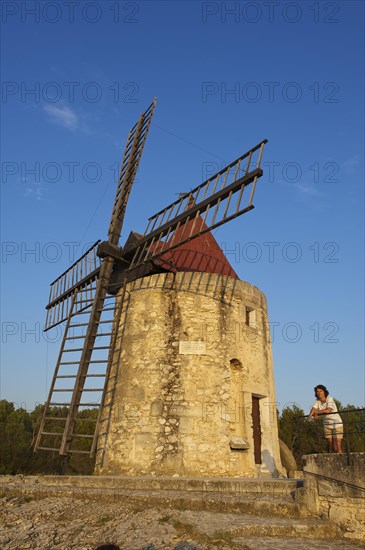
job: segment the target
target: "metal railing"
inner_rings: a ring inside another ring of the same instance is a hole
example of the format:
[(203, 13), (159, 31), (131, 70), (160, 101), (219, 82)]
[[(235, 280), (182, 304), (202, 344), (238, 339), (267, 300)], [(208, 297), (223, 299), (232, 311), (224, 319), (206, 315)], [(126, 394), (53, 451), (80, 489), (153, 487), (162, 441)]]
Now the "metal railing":
[[(349, 465), (351, 460), (350, 452), (365, 452), (365, 408), (348, 409), (340, 410), (337, 412), (341, 416), (343, 427), (343, 440), (346, 446), (344, 452), (346, 452)], [(309, 415), (298, 415), (293, 420), (297, 428), (296, 438), (306, 438), (310, 437), (317, 442), (317, 452), (321, 452), (325, 452), (326, 443), (323, 432), (323, 422), (318, 421), (308, 422)], [(333, 414), (335, 413), (321, 413), (320, 418)]]
[(339, 479), (333, 477), (325, 476), (325, 475), (307, 471), (305, 471), (305, 475), (307, 475), (311, 476), (320, 480), (327, 481), (346, 487), (359, 492), (361, 493), (365, 493), (365, 487), (363, 486), (352, 483)]

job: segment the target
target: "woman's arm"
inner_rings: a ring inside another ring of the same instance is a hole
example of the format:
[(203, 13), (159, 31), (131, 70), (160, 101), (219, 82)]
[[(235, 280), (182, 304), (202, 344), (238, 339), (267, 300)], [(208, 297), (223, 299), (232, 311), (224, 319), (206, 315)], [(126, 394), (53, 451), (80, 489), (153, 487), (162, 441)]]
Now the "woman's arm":
[(333, 412), (332, 408), (328, 407), (326, 409), (320, 410), (316, 410), (316, 413), (314, 414), (321, 415), (319, 414), (324, 414), (333, 413)]
[(330, 413), (334, 412), (333, 411), (332, 409), (328, 407), (328, 408), (321, 410), (315, 407), (312, 407), (312, 408), (309, 415), (308, 414), (308, 418), (310, 421), (313, 416), (315, 420), (318, 420), (319, 416), (320, 415)]
[(308, 417), (309, 421), (314, 415), (315, 418), (318, 412), (318, 409), (317, 408), (313, 406), (311, 409), (310, 413), (309, 413)]

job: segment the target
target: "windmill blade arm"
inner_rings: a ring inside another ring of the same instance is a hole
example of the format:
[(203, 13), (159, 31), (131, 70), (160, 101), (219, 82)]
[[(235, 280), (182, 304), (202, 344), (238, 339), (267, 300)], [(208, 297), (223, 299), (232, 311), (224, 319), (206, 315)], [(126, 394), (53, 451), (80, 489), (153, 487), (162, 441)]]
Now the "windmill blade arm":
[(260, 167), (263, 149), (268, 140), (266, 139), (259, 143), (243, 155), (232, 162), (223, 168), (218, 172), (202, 183), (187, 193), (182, 194), (178, 199), (149, 218), (149, 222), (145, 231), (145, 235), (155, 227), (160, 226), (162, 222), (161, 218), (168, 220), (177, 215), (178, 211), (186, 210), (189, 202), (193, 201), (196, 203), (199, 196), (201, 200), (212, 192), (210, 189), (214, 183), (213, 193), (221, 184), (222, 188), (238, 178), (248, 173), (250, 169), (253, 165), (255, 160), (255, 154), (258, 155), (257, 159), (256, 168)]
[[(73, 294), (78, 290), (84, 290), (86, 297), (88, 289), (91, 296), (92, 287), (98, 276), (100, 268), (100, 259), (98, 255), (98, 251), (100, 240), (98, 240), (76, 261), (50, 285), (49, 303), (46, 307), (47, 311), (46, 321), (44, 330), (46, 331), (67, 319), (70, 310)], [(82, 307), (85, 307), (86, 302)]]
[(124, 152), (116, 195), (113, 208), (108, 233), (108, 240), (111, 244), (118, 245), (123, 224), (126, 207), (129, 196), (139, 164), (147, 136), (150, 126), (156, 103), (156, 97), (145, 112), (139, 117), (138, 121), (129, 132), (126, 146)]
[[(134, 252), (130, 268), (140, 265), (146, 261), (162, 255), (204, 233), (213, 229), (255, 208), (252, 203), (257, 180), (263, 175), (260, 165), (264, 146), (268, 140), (264, 140), (206, 181), (173, 203), (150, 218), (145, 235), (139, 242)], [(251, 192), (245, 206), (241, 206), (244, 190), (251, 184)], [(253, 170), (252, 165), (257, 165)]]
[(67, 319), (70, 312), (72, 297), (76, 291), (83, 291), (88, 298), (82, 302), (77, 311), (87, 308), (95, 289), (95, 285), (100, 271), (100, 258), (108, 256), (114, 259), (122, 260), (117, 249), (123, 223), (126, 206), (137, 170), (150, 125), (156, 103), (156, 98), (139, 118), (137, 122), (130, 130), (124, 152), (115, 200), (108, 232), (108, 241), (103, 243), (99, 246), (100, 240), (96, 243), (66, 271), (51, 284), (49, 302), (47, 306), (47, 316), (44, 331), (48, 330)]

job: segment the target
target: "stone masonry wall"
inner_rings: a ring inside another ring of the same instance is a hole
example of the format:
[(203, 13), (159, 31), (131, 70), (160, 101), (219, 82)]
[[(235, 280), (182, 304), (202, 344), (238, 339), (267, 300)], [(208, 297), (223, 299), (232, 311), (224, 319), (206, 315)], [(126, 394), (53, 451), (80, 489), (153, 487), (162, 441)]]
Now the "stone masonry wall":
[[(128, 287), (130, 299), (126, 319), (121, 323), (120, 332), (123, 343), (115, 387), (114, 402), (103, 465), (96, 468), (96, 474), (212, 476), (277, 476), (283, 472), (280, 461), (269, 327), (265, 296), (256, 287), (229, 277), (197, 272), (155, 275), (137, 280)], [(262, 465), (255, 464), (253, 450), (252, 413), (252, 394), (260, 398), (260, 409), (262, 442), (261, 449)], [(240, 443), (249, 448), (231, 449), (232, 441)]]
[(305, 465), (304, 470), (304, 488), (300, 490), (301, 494), (299, 500), (311, 513), (332, 521), (338, 524), (345, 533), (346, 538), (365, 541), (365, 453), (350, 453), (349, 457), (345, 454), (321, 454), (307, 455), (303, 457)]

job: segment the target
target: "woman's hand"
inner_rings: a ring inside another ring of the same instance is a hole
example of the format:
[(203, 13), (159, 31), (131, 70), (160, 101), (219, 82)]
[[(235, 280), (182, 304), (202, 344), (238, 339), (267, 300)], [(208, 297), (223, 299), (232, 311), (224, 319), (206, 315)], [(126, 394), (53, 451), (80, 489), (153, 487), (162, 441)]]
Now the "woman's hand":
[(319, 412), (318, 409), (317, 409), (313, 407), (311, 410), (309, 416), (308, 414), (308, 419), (310, 422), (314, 420), (318, 420), (318, 416)]
[(310, 421), (317, 420), (319, 419), (319, 413), (318, 409), (312, 409), (308, 417), (309, 422)]

